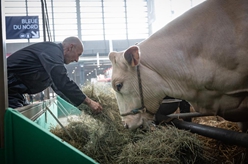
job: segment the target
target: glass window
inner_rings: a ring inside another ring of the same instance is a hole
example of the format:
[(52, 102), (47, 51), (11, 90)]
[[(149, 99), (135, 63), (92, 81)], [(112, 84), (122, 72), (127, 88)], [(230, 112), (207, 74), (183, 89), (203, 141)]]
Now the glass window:
[[(76, 36), (81, 35), (82, 39), (86, 41), (89, 40), (101, 40), (138, 39), (146, 38), (148, 36), (147, 13), (147, 0), (102, 0), (79, 0), (79, 6), (77, 6), (76, 0), (69, 0), (65, 1), (57, 0), (46, 0), (45, 6), (46, 6), (45, 10), (47, 18), (47, 23), (49, 30), (49, 35), (52, 41), (60, 42), (66, 37), (71, 35)], [(39, 21), (40, 39), (29, 39), (29, 42), (36, 42), (43, 41), (43, 30), (42, 5), (40, 0), (5, 0), (4, 4), (5, 6), (5, 16), (39, 16)], [(14, 40), (8, 40), (5, 42), (27, 42), (27, 39), (16, 39)]]

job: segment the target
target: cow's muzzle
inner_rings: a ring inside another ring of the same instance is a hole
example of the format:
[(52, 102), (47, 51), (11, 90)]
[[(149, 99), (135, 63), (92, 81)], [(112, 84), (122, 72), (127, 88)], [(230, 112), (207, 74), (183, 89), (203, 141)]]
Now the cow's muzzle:
[(121, 116), (134, 115), (140, 113), (146, 113), (146, 112), (152, 115), (156, 114), (154, 113), (153, 113), (147, 110), (146, 107), (139, 107), (141, 108), (134, 109), (129, 112), (121, 114), (120, 113)]

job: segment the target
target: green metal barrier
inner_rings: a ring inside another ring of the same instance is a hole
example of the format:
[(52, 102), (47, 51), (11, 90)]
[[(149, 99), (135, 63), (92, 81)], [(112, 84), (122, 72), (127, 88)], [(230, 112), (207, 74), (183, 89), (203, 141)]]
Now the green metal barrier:
[[(68, 116), (68, 114), (71, 115), (80, 115), (81, 113), (81, 111), (77, 108), (63, 99), (61, 97), (57, 96), (58, 104), (57, 102), (58, 110), (58, 116), (59, 118), (62, 117)], [(63, 112), (64, 110), (64, 114)]]
[[(58, 123), (57, 122), (53, 117), (47, 110), (45, 113), (44, 113), (36, 119), (33, 121), (36, 123), (41, 127), (49, 131), (51, 127), (55, 127)], [(41, 108), (46, 109), (46, 107), (48, 107), (57, 118), (58, 109), (56, 104), (54, 103), (49, 104), (49, 106), (46, 106), (48, 104), (44, 103), (42, 105), (43, 107)]]
[(4, 157), (5, 153), (4, 155), (4, 149), (2, 148), (0, 148), (0, 162), (1, 164), (5, 163), (5, 155)]
[[(48, 127), (42, 123), (44, 118), (42, 118), (44, 114), (38, 118), (36, 122), (32, 121), (19, 112), (10, 108), (6, 110), (4, 122), (5, 127), (5, 146), (4, 150), (0, 150), (0, 160), (2, 164), (5, 159), (5, 164), (53, 164), (66, 164), (70, 163), (77, 164), (87, 164), (98, 163), (80, 151), (69, 144), (63, 141), (59, 138), (50, 132), (44, 127)], [(51, 119), (53, 118), (45, 117), (45, 119)], [(38, 125), (41, 124), (42, 126)]]

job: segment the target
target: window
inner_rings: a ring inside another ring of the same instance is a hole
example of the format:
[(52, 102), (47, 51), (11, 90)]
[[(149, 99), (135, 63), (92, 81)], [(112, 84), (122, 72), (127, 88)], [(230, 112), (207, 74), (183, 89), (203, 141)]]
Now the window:
[[(64, 1), (58, 0), (46, 0), (44, 6), (47, 7), (43, 10), (47, 12), (49, 27), (49, 35), (52, 41), (61, 41), (68, 36), (78, 36), (82, 38), (82, 40), (112, 40), (135, 39), (142, 39), (148, 36), (147, 2), (146, 0), (74, 0), (68, 0)], [(5, 5), (5, 16), (39, 16), (40, 39), (29, 39), (30, 42), (44, 41), (42, 11), (42, 5), (40, 0), (5, 0), (4, 7)], [(27, 42), (27, 39), (16, 39), (14, 40), (8, 40), (5, 42)]]

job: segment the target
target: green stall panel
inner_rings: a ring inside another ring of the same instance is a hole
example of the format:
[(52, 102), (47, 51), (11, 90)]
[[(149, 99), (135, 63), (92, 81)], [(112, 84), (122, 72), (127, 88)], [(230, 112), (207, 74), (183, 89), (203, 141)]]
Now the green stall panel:
[(0, 163), (3, 164), (5, 163), (4, 150), (3, 148), (0, 148)]
[[(54, 99), (50, 99), (42, 102), (38, 102), (22, 107), (14, 109), (16, 110), (22, 114), (24, 116), (28, 118), (39, 125), (39, 126), (44, 128), (45, 129), (50, 130), (51, 126), (55, 126), (58, 124), (55, 118), (53, 118), (56, 117), (56, 118), (58, 117), (58, 113), (57, 100), (55, 97)], [(48, 109), (51, 111), (54, 116), (52, 116)]]
[(45, 109), (46, 111), (36, 119), (33, 121), (36, 123), (41, 127), (43, 127), (45, 129), (50, 130), (51, 127), (54, 127), (59, 124), (57, 122), (55, 119), (49, 112), (46, 108), (50, 108), (49, 109), (57, 119), (58, 115), (58, 109), (56, 103), (56, 101), (52, 101), (49, 105), (49, 106), (45, 103), (40, 104), (42, 105), (42, 109)]
[(59, 119), (60, 117), (64, 117), (70, 115), (81, 115), (81, 111), (77, 108), (60, 97), (58, 95), (57, 98), (58, 102), (57, 100), (58, 111), (58, 115)]
[(56, 136), (37, 124), (26, 117), (19, 112), (10, 108), (6, 110), (4, 122), (5, 134), (5, 149), (0, 152), (4, 152), (5, 160), (5, 164), (67, 164), (71, 163), (76, 164), (87, 164), (98, 163), (69, 144), (65, 142), (61, 141), (61, 139)]

